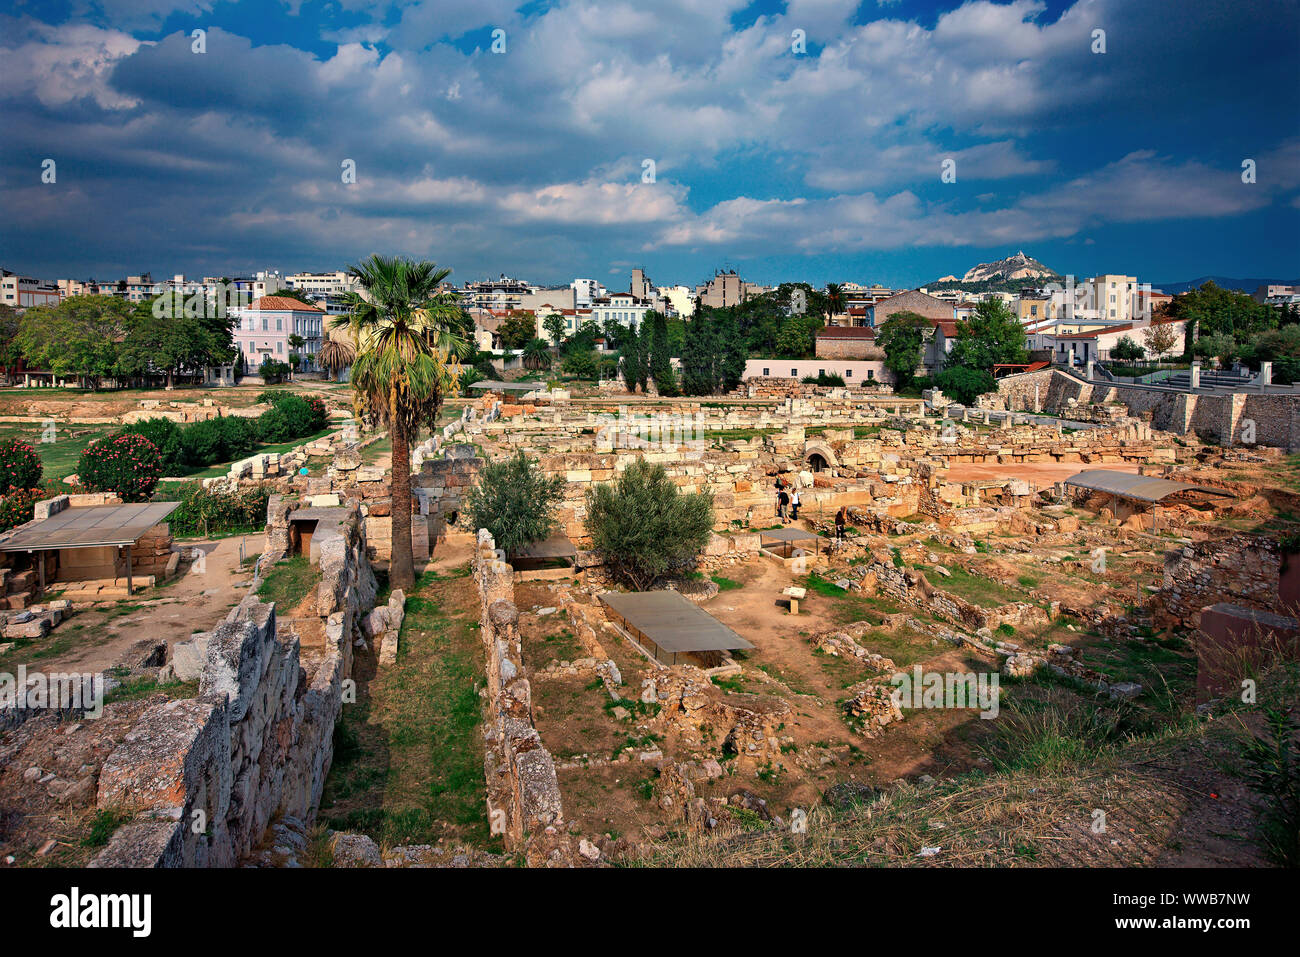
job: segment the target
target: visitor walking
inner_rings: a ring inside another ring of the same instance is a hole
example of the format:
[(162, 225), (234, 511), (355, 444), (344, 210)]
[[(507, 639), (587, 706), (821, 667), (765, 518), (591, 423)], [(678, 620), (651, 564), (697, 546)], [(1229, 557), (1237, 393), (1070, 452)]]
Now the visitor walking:
[(846, 522), (846, 509), (843, 505), (837, 512), (834, 519), (836, 540), (841, 542), (844, 537), (844, 533)]
[(782, 488), (778, 493), (778, 518), (784, 523), (786, 520), (786, 509), (789, 502), (789, 494)]
[(791, 517), (792, 521), (798, 521), (798, 511), (801, 503), (800, 500), (800, 494), (797, 488), (793, 490), (791, 498)]

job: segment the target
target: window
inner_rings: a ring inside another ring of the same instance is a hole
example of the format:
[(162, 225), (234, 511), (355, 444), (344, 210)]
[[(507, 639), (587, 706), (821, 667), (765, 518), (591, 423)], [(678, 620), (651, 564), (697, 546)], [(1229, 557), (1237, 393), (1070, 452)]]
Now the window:
[(262, 331), (268, 331), (269, 327), (269, 319), (264, 317), (262, 320)]
[(791, 377), (796, 377), (798, 376), (798, 372), (796, 368), (792, 368), (790, 373)]
[(867, 372), (867, 376), (869, 380), (874, 379), (874, 370), (869, 369)]
[(283, 342), (277, 341), (275, 350), (277, 354), (283, 354)]
[[(853, 374), (853, 369), (847, 369), (845, 373), (845, 378), (851, 378)], [(868, 372), (868, 377), (870, 377), (870, 369)]]
[(765, 377), (770, 376), (770, 368), (764, 367), (761, 374)]
[(276, 331), (283, 331), (283, 320), (280, 318), (276, 318)]

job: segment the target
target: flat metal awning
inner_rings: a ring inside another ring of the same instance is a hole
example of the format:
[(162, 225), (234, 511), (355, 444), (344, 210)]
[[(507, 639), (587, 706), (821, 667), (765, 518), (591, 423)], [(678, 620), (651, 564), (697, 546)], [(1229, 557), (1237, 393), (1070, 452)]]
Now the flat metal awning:
[(0, 538), (0, 552), (44, 551), (66, 548), (131, 545), (180, 506), (180, 502), (158, 502), (156, 503), (69, 507), (41, 521), (19, 529), (7, 537)]
[(761, 539), (766, 538), (786, 542), (795, 542), (812, 540), (825, 541), (826, 537), (814, 532), (796, 528), (782, 528), (759, 532)]
[(1178, 492), (1191, 491), (1231, 497), (1232, 493), (1224, 490), (1149, 476), (1103, 469), (1082, 471), (1064, 481), (1069, 486), (1107, 493), (1121, 497), (1147, 502), (1158, 502)]
[(532, 544), (520, 550), (514, 557), (519, 558), (540, 560), (564, 558), (576, 558), (578, 553), (576, 546), (565, 536), (559, 535)]
[(514, 391), (529, 392), (545, 388), (546, 383), (537, 381), (525, 383), (509, 382), (497, 380), (479, 380), (468, 385), (472, 389), (486, 389), (494, 391)]
[(629, 626), (642, 634), (665, 652), (673, 654), (713, 651), (753, 649), (754, 645), (674, 590), (659, 590), (635, 593), (604, 592), (599, 596), (600, 600)]

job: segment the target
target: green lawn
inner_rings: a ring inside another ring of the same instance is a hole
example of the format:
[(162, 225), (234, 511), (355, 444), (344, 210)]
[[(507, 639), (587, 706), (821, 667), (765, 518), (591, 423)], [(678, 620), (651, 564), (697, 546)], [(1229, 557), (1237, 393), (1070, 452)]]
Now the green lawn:
[[(448, 840), (499, 849), (499, 838), (491, 837), (486, 817), (479, 689), (484, 679), (479, 639), (477, 589), (465, 570), (446, 578), (427, 571), (407, 600), (396, 664), (377, 674), (365, 656), (357, 659), (361, 679), (357, 703), (345, 707), (336, 732), (336, 753), (321, 802), (320, 821), (327, 827), (365, 832), (385, 846)], [(568, 640), (559, 634), (558, 645)]]
[(277, 615), (286, 616), (303, 601), (319, 580), (319, 571), (311, 565), (308, 556), (296, 555), (277, 563), (261, 582), (256, 595), (264, 601), (276, 603)]
[(43, 481), (60, 480), (76, 472), (81, 454), (88, 444), (117, 430), (115, 426), (75, 426), (56, 424), (53, 433), (54, 441), (42, 441), (46, 431), (42, 425), (35, 423), (2, 423), (0, 427), (0, 439), (18, 438), (31, 444), (41, 459), (44, 466)]

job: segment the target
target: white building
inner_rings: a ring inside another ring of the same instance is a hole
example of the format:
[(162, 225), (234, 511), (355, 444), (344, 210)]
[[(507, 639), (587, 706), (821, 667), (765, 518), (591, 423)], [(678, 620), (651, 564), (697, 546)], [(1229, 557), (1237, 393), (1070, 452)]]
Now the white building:
[(55, 282), (39, 280), (31, 277), (21, 276), (7, 270), (0, 269), (0, 302), (17, 309), (45, 305), (57, 305), (61, 297), (59, 285)]
[(654, 308), (654, 304), (650, 301), (638, 298), (629, 293), (616, 293), (609, 296), (592, 300), (591, 317), (602, 331), (608, 322), (614, 322), (638, 332), (646, 312)]

